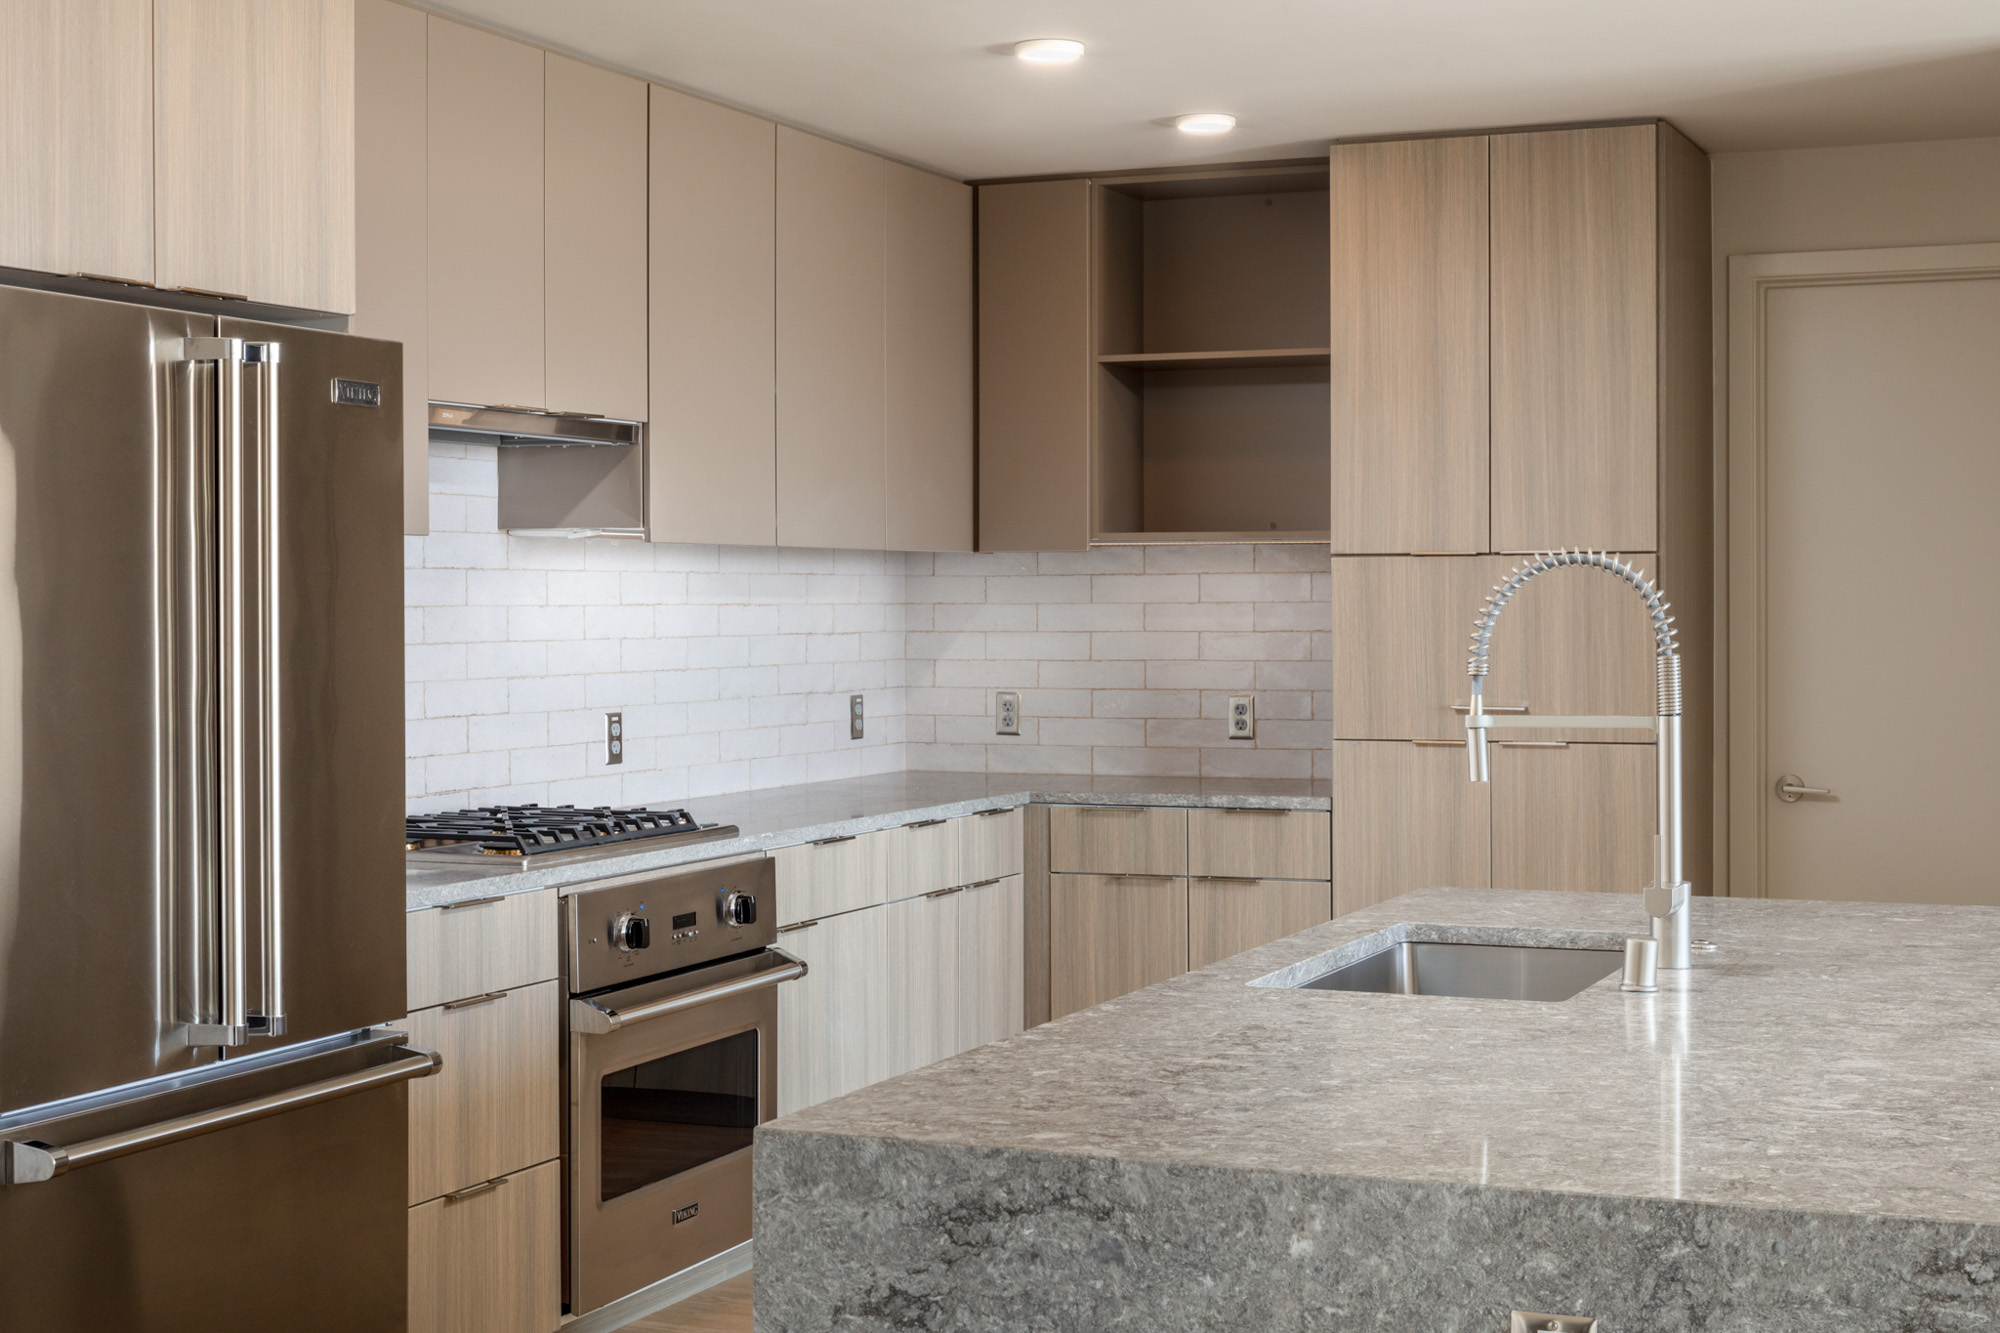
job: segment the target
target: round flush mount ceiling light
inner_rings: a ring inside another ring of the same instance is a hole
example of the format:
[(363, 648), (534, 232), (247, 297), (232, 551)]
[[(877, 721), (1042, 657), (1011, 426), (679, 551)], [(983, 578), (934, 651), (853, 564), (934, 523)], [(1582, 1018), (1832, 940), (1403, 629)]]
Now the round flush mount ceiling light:
[(1079, 60), (1085, 52), (1084, 43), (1069, 39), (1045, 38), (1022, 41), (1014, 45), (1013, 52), (1016, 57), (1026, 62), (1040, 64), (1067, 64)]
[(1177, 117), (1173, 123), (1180, 132), (1195, 135), (1214, 135), (1226, 133), (1234, 129), (1237, 122), (1233, 115), (1222, 113), (1196, 113)]

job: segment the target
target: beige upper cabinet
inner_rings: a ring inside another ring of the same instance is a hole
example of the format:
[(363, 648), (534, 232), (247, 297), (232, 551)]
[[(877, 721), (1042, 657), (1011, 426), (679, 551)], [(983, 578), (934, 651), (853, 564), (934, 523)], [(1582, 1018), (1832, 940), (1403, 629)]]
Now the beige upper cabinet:
[(160, 286), (242, 296), (267, 304), (343, 313), (355, 310), (354, 17), (352, 0), (298, 0), (280, 5), (255, 0), (156, 0), (154, 7), (154, 277)]
[(886, 164), (883, 158), (781, 125), (777, 132), (777, 536), (783, 546), (882, 549), (886, 543)]
[(978, 194), (979, 547), (987, 551), (1084, 550), (1090, 541), (1091, 311), (1091, 184), (1083, 179), (980, 187)]
[(429, 36), (428, 132), (430, 181), (428, 226), (429, 394), (432, 400), (547, 408), (545, 371), (544, 58), (541, 49), (432, 15)]
[(545, 229), (546, 407), (643, 422), (647, 417), (648, 94), (645, 82), (550, 52), (545, 56)]
[(153, 274), (152, 0), (105, 0), (89, 5), (70, 0), (10, 0), (0, 7), (0, 266), (151, 282)]
[(959, 182), (898, 163), (885, 163), (887, 194), (887, 387), (886, 546), (892, 550), (971, 551), (974, 520), (972, 190)]
[(1519, 551), (1576, 545), (1627, 551), (1657, 550), (1658, 318), (1656, 244), (1656, 144), (1661, 128), (1651, 124), (1500, 135), (1491, 139), (1492, 497), (1494, 550)]
[(355, 0), (356, 154), (356, 310), (349, 327), (356, 334), (400, 342), (403, 346), (404, 533), (418, 536), (428, 533), (428, 484), (427, 103), (428, 17), (421, 11), (390, 0)]
[(649, 262), (650, 392), (648, 537), (652, 540), (770, 546), (777, 541), (775, 401), (775, 124), (659, 85), (651, 88)]
[(1330, 535), (1333, 552), (1485, 552), (1488, 544), (1488, 139), (1469, 137), (1336, 145), (1330, 155), (1332, 362), (1332, 482)]

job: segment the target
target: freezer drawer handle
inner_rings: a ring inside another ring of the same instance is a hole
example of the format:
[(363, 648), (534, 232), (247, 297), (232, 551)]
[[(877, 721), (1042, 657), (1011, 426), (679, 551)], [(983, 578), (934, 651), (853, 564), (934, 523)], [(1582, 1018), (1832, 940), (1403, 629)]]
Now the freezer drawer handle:
[(768, 949), (769, 955), (784, 960), (780, 966), (738, 978), (620, 1010), (605, 1008), (595, 999), (572, 999), (570, 1005), (570, 1028), (573, 1033), (605, 1035), (629, 1026), (804, 977), (808, 971), (807, 963), (777, 949)]
[(14, 1185), (46, 1181), (80, 1167), (158, 1147), (357, 1093), (368, 1089), (437, 1073), (443, 1062), (439, 1053), (401, 1044), (392, 1048), (401, 1058), (371, 1068), (257, 1098), (159, 1122), (65, 1147), (34, 1141), (4, 1141), (4, 1182)]

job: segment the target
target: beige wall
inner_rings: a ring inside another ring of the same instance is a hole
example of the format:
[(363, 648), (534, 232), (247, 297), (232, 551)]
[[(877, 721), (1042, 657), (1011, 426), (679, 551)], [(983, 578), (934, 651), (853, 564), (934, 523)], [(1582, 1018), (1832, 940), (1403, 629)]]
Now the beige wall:
[[(1728, 395), (1728, 258), (1738, 254), (2000, 242), (2000, 137), (1960, 140), (1719, 154), (1712, 158), (1712, 196), (1717, 496), (1717, 681), (1727, 681), (1727, 497), (1726, 486)], [(1716, 893), (1727, 892), (1727, 697), (1718, 694), (1715, 782)]]

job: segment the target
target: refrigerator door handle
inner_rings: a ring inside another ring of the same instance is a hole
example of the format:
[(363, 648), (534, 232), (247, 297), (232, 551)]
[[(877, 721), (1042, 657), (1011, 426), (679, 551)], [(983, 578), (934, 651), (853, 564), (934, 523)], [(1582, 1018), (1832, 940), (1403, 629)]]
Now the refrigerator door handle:
[(278, 1037), (286, 1032), (283, 944), (282, 774), (280, 693), (281, 531), (279, 372), (281, 343), (245, 342), (245, 370), (256, 374), (255, 440), (240, 493), (255, 540), (255, 632), (249, 643), (238, 642), (238, 651), (252, 650), (255, 733), (255, 791), (242, 794), (249, 800), (258, 849), (259, 913), (262, 972), (262, 1005), (248, 1019), (252, 1034)]
[(373, 1088), (435, 1074), (443, 1065), (439, 1053), (408, 1045), (390, 1047), (399, 1058), (373, 1067), (256, 1098), (166, 1120), (67, 1146), (58, 1146), (32, 1140), (0, 1140), (0, 1183), (17, 1185), (47, 1181), (78, 1168), (344, 1097)]

